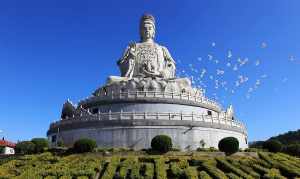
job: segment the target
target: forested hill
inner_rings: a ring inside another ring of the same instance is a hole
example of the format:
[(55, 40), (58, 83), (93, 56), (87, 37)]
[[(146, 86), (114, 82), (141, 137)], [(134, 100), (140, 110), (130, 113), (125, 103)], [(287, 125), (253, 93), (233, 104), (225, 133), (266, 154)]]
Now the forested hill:
[(286, 133), (278, 135), (278, 136), (271, 137), (270, 139), (278, 140), (279, 141), (283, 144), (290, 144), (299, 143), (300, 145), (300, 129), (296, 130), (298, 131), (290, 131)]

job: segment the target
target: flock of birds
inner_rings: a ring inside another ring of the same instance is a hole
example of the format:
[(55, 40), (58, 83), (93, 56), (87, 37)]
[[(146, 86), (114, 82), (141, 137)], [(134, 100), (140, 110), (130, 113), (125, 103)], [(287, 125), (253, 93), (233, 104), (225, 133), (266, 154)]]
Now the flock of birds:
[[(199, 64), (195, 63), (191, 64), (184, 64), (179, 60), (176, 62), (179, 64), (177, 72), (177, 76), (188, 77), (191, 81), (193, 86), (198, 88), (202, 88), (205, 92), (208, 88), (206, 95), (219, 102), (224, 105), (227, 98), (234, 94), (244, 95), (245, 99), (250, 99), (251, 97), (260, 87), (266, 80), (269, 76), (265, 73), (263, 73), (260, 67), (263, 61), (259, 59), (254, 60), (250, 60), (247, 58), (235, 57), (232, 50), (228, 50), (224, 60), (220, 61), (219, 58), (214, 56), (213, 54), (209, 54), (205, 57), (198, 57), (197, 60)], [(294, 56), (290, 56), (288, 59), (289, 62), (299, 62)], [(261, 50), (267, 48), (267, 42), (262, 42), (260, 46)], [(204, 62), (209, 64), (208, 66), (214, 66), (208, 69), (203, 67)], [(288, 80), (287, 76), (280, 80), (282, 83), (286, 83)], [(215, 42), (212, 42), (210, 47), (215, 48), (216, 44)], [(200, 65), (200, 68), (196, 67)], [(243, 69), (247, 68), (247, 70)]]

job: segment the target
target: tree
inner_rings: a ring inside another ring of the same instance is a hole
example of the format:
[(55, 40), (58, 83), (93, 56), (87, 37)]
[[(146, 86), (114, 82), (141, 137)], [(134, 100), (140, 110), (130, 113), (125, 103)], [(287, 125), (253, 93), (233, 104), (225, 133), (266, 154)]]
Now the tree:
[(16, 153), (23, 154), (33, 154), (35, 150), (35, 144), (33, 142), (29, 141), (24, 141), (17, 143), (15, 149)]
[(158, 151), (164, 153), (165, 153), (171, 150), (172, 148), (172, 140), (169, 136), (165, 135), (158, 135), (154, 137), (151, 142), (151, 148), (156, 151)]
[(263, 148), (268, 150), (270, 152), (275, 152), (273, 153), (279, 152), (281, 151), (283, 147), (282, 143), (277, 140), (276, 140), (270, 139), (272, 140), (268, 140), (263, 143)]
[(78, 140), (74, 143), (73, 147), (74, 151), (78, 153), (91, 152), (97, 147), (96, 141), (91, 139), (85, 138), (83, 138)]
[(43, 138), (34, 138), (30, 141), (35, 144), (35, 153), (40, 153), (44, 152), (45, 149), (49, 147), (49, 144), (47, 139)]
[(223, 152), (225, 152), (226, 155), (230, 155), (237, 152), (239, 149), (239, 141), (234, 137), (228, 137), (221, 139), (218, 145), (219, 150)]
[(0, 154), (3, 154), (4, 152), (5, 147), (4, 146), (0, 146)]
[(291, 144), (289, 145), (284, 148), (284, 152), (288, 154), (296, 156), (300, 156), (300, 144)]

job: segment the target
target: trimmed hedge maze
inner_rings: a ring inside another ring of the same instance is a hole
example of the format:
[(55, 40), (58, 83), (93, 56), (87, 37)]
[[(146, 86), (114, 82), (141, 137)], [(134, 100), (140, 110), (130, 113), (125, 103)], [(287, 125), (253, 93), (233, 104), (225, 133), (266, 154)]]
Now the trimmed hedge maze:
[(258, 158), (234, 156), (226, 157), (211, 157), (196, 155), (191, 156), (145, 155), (136, 155), (104, 157), (96, 153), (81, 154), (71, 155), (63, 157), (54, 156), (50, 153), (45, 153), (38, 155), (28, 155), (4, 161), (0, 166), (0, 179), (92, 179), (183, 179), (238, 179), (242, 178), (249, 179), (257, 179), (261, 178), (268, 179), (300, 178), (300, 159), (287, 155), (279, 153), (267, 153), (258, 153)]

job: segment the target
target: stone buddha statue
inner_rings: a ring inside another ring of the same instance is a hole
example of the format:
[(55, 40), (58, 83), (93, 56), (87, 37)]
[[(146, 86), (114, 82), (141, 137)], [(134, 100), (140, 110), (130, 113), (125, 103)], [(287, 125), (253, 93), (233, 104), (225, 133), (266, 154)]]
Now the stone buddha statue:
[(176, 71), (175, 62), (166, 47), (160, 45), (154, 42), (155, 32), (155, 20), (153, 16), (149, 14), (146, 14), (141, 17), (140, 24), (140, 34), (141, 40), (137, 43), (133, 43), (129, 44), (124, 53), (117, 63), (121, 72), (121, 78), (114, 76), (109, 77), (108, 82), (111, 82), (123, 80), (128, 80), (134, 77), (149, 77), (156, 78), (171, 79), (175, 78), (175, 69)]
[(123, 55), (118, 62), (119, 67), (121, 72), (121, 76), (130, 78), (142, 76), (143, 77), (173, 78), (175, 77), (175, 62), (172, 58), (166, 47), (161, 46), (154, 42), (155, 32), (155, 20), (153, 16), (148, 14), (142, 16), (140, 23), (140, 31), (141, 41), (138, 43), (133, 43), (128, 46), (125, 51)]
[[(133, 90), (139, 86), (144, 89), (162, 89), (169, 92), (188, 92), (192, 90), (191, 83), (188, 78), (176, 78), (175, 73), (176, 68), (175, 63), (169, 52), (167, 48), (158, 44), (154, 42), (155, 32), (155, 20), (153, 16), (149, 14), (146, 14), (141, 17), (139, 28), (140, 30), (140, 42), (134, 43), (130, 43), (127, 47), (121, 58), (117, 62), (122, 76), (110, 76), (107, 81), (106, 87), (110, 86), (110, 89), (117, 90), (123, 86), (130, 85), (123, 88)], [(96, 94), (102, 90), (98, 90), (95, 94)]]

